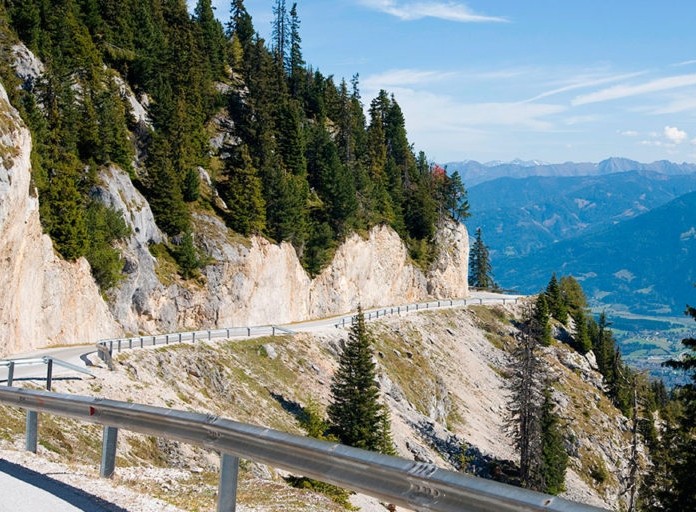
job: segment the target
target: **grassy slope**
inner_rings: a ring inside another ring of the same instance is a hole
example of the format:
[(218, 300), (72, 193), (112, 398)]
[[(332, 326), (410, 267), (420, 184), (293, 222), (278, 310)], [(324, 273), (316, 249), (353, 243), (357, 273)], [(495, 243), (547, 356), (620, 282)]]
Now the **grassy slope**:
[[(391, 410), (395, 441), (400, 455), (413, 458), (415, 454), (452, 469), (461, 465), (457, 455), (483, 454), (483, 461), (504, 461), (515, 457), (503, 423), (506, 404), (505, 375), (506, 353), (503, 349), (514, 342), (513, 309), (480, 307), (387, 318), (371, 325), (376, 338), (376, 356), (380, 369), (380, 384)], [(96, 368), (97, 380), (56, 382), (55, 391), (93, 395), (193, 411), (206, 412), (290, 432), (301, 433), (296, 414), (312, 400), (324, 408), (328, 402), (330, 380), (345, 332), (336, 331), (314, 336), (302, 335), (210, 344), (182, 345), (120, 354), (114, 372)], [(544, 352), (553, 372), (561, 416), (568, 428), (572, 472), (569, 476), (569, 497), (596, 503), (615, 503), (619, 488), (615, 474), (619, 472), (616, 454), (627, 445), (624, 420), (592, 382), (598, 375), (582, 369), (579, 356), (560, 344)], [(178, 443), (124, 432), (119, 443), (117, 479), (188, 510), (207, 510), (214, 507), (217, 455)], [(299, 510), (333, 510), (339, 508), (325, 497), (288, 487), (274, 471), (245, 461), (240, 492), (241, 503), (264, 510)], [(97, 466), (100, 454), (100, 428), (80, 425), (74, 421), (42, 416), (40, 436), (44, 456)], [(17, 410), (0, 411), (0, 442), (19, 444), (24, 420)], [(161, 471), (170, 466), (175, 467), (162, 484)]]

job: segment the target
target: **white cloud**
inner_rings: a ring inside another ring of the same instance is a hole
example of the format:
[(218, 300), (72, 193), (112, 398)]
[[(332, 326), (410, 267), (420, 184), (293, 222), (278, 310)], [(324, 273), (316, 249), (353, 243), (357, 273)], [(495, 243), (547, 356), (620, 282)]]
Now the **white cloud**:
[(673, 67), (678, 67), (687, 66), (691, 65), (696, 64), (696, 60), (686, 60), (688, 61), (684, 61), (672, 64)]
[(674, 114), (689, 111), (696, 110), (696, 99), (692, 96), (681, 96), (673, 99), (666, 105), (658, 108), (646, 109), (649, 114), (657, 115), (666, 114)]
[(637, 131), (633, 130), (627, 130), (623, 131), (618, 131), (619, 134), (623, 136), (631, 137), (635, 137), (639, 135), (639, 134)]
[(667, 140), (674, 144), (680, 144), (688, 139), (688, 134), (684, 131), (676, 127), (665, 126), (664, 131), (664, 135)]
[(633, 73), (601, 77), (580, 76), (572, 80), (569, 84), (541, 93), (527, 100), (529, 102), (565, 92), (585, 88), (591, 87), (635, 77), (644, 74), (644, 72), (637, 72)]
[(368, 89), (383, 89), (395, 86), (418, 85), (433, 83), (449, 79), (455, 74), (451, 72), (429, 71), (424, 70), (404, 69), (394, 69), (375, 75), (371, 75), (361, 82), (361, 87)]
[(572, 100), (571, 104), (575, 106), (618, 99), (683, 87), (696, 85), (696, 74), (687, 74), (668, 77), (654, 80), (638, 85), (618, 85), (587, 94), (578, 96)]
[(507, 22), (507, 18), (476, 14), (463, 4), (451, 1), (446, 2), (434, 0), (403, 2), (399, 2), (395, 0), (360, 0), (360, 3), (368, 7), (396, 17), (404, 21), (410, 21), (428, 17), (436, 18), (450, 21), (470, 23), (491, 22)]
[[(455, 132), (479, 130), (487, 126), (505, 126), (538, 130), (550, 130), (554, 125), (544, 117), (566, 111), (566, 106), (553, 104), (506, 102), (465, 103), (447, 95), (443, 95), (424, 90), (416, 90), (409, 88), (398, 87), (390, 89), (405, 114), (409, 134), (417, 132), (423, 135), (430, 130), (439, 137), (448, 130)], [(371, 84), (372, 88), (365, 87), (365, 97), (374, 97), (381, 86), (370, 76), (362, 84)]]

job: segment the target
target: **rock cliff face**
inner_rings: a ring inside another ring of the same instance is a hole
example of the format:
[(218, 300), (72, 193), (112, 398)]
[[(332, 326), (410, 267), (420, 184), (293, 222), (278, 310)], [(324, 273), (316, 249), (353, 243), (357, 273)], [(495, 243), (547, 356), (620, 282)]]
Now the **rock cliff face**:
[[(111, 294), (110, 307), (127, 332), (160, 332), (186, 328), (210, 328), (292, 322), (344, 313), (353, 310), (360, 303), (364, 308), (420, 300), (430, 297), (463, 297), (467, 295), (468, 238), (465, 226), (452, 224), (445, 227), (450, 244), (442, 247), (449, 259), (439, 258), (437, 269), (427, 275), (410, 262), (405, 245), (393, 230), (382, 226), (373, 228), (365, 239), (354, 233), (340, 246), (331, 264), (313, 280), (304, 271), (292, 246), (288, 244), (273, 244), (261, 237), (253, 237), (249, 240), (231, 238), (229, 230), (217, 217), (203, 213), (195, 216), (197, 244), (211, 262), (202, 269), (201, 280), (187, 283), (177, 281), (164, 286), (157, 278), (157, 266), (162, 263), (154, 260), (147, 249), (147, 244), (161, 238), (144, 200), (120, 170), (112, 169), (99, 195), (104, 202), (123, 212), (134, 233), (124, 249), (126, 280)], [(450, 275), (457, 277), (446, 282)]]
[(42, 234), (38, 209), (38, 199), (31, 193), (30, 168), (31, 138), (17, 113), (9, 104), (5, 90), (0, 84), (0, 356), (53, 343), (85, 343), (99, 338), (118, 334), (120, 329), (101, 297), (91, 275), (88, 263), (83, 259), (73, 263), (63, 261), (54, 252), (49, 237)]
[(105, 302), (92, 279), (87, 261), (65, 262), (54, 253), (49, 237), (41, 233), (37, 198), (30, 192), (30, 136), (0, 85), (0, 138), (0, 258), (2, 269), (0, 276), (0, 356), (52, 343), (84, 343), (128, 333), (148, 333), (192, 329), (291, 322), (349, 312), (361, 303), (364, 308), (421, 300), (431, 297), (462, 297), (467, 295), (468, 235), (463, 224), (446, 224), (438, 234), (439, 254), (430, 272), (423, 272), (411, 263), (406, 247), (394, 231), (381, 225), (372, 229), (364, 238), (354, 233), (338, 249), (331, 265), (313, 280), (304, 271), (291, 244), (276, 245), (258, 236), (248, 240), (233, 236), (220, 219), (211, 214), (195, 214), (196, 243), (208, 261), (199, 280), (186, 282), (176, 279), (160, 280), (164, 263), (152, 256), (149, 246), (165, 239), (156, 225), (150, 207), (124, 171), (113, 167), (100, 172), (100, 184), (91, 193), (106, 205), (122, 213), (131, 230), (131, 236), (120, 247), (124, 260), (124, 278), (117, 288), (109, 291)]

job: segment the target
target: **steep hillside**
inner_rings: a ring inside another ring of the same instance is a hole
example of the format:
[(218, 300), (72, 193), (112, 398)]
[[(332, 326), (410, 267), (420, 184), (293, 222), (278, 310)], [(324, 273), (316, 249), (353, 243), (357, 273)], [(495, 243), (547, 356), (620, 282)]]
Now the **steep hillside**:
[[(520, 306), (483, 306), (384, 318), (370, 325), (376, 339), (376, 359), (383, 398), (391, 408), (392, 428), (398, 452), (402, 456), (484, 476), (514, 481), (514, 452), (504, 424), (507, 399), (506, 380), (509, 348), (517, 335), (514, 321)], [(119, 355), (113, 372), (95, 367), (97, 380), (55, 382), (56, 390), (211, 413), (301, 434), (298, 417), (312, 401), (323, 411), (328, 402), (329, 387), (346, 332), (334, 330), (315, 334), (138, 350)], [(555, 384), (553, 394), (571, 458), (566, 478), (566, 497), (618, 510), (627, 470), (624, 460), (629, 438), (627, 422), (601, 392), (601, 376), (591, 368), (592, 362), (557, 342), (542, 352)], [(147, 492), (185, 509), (211, 509), (214, 494), (216, 457), (184, 445), (124, 433), (120, 439), (116, 482)], [(322, 497), (309, 498), (305, 491), (291, 490), (274, 470), (245, 462), (240, 496), (243, 504), (258, 510), (289, 510), (287, 503), (304, 503), (305, 510), (333, 510), (335, 506)], [(99, 459), (98, 428), (78, 428), (75, 422), (42, 418), (41, 455), (54, 461), (65, 460), (66, 453), (81, 471), (91, 471), (82, 464), (94, 464)], [(20, 445), (22, 418), (17, 411), (5, 411), (0, 422), (1, 446)], [(381, 510), (361, 499), (362, 510)]]
[(49, 341), (76, 343), (85, 342), (118, 333), (119, 327), (101, 297), (92, 277), (88, 263), (83, 258), (71, 263), (55, 255), (50, 238), (42, 233), (39, 217), (39, 206), (31, 180), (30, 167), (31, 138), (29, 132), (15, 110), (9, 104), (4, 88), (0, 85), (0, 341), (0, 355), (26, 350)]
[(332, 260), (313, 280), (303, 268), (295, 250), (289, 243), (275, 244), (258, 235), (246, 239), (233, 232), (216, 216), (209, 212), (196, 213), (197, 243), (203, 263), (198, 279), (182, 279), (172, 268), (176, 265), (162, 243), (165, 237), (158, 228), (148, 202), (133, 185), (128, 175), (117, 167), (103, 168), (91, 193), (99, 202), (123, 216), (129, 235), (118, 244), (123, 268), (120, 283), (105, 293), (106, 301), (101, 297), (84, 257), (70, 264), (56, 254), (49, 238), (41, 233), (37, 200), (31, 187), (30, 161), (31, 139), (14, 109), (9, 105), (0, 84), (3, 159), (0, 164), (0, 253), (2, 260), (0, 303), (0, 354), (14, 353), (53, 343), (84, 343), (124, 332), (137, 333), (170, 331), (181, 329), (292, 322), (346, 312), (360, 303), (365, 307), (421, 300), (426, 297), (464, 297), (468, 292), (468, 236), (464, 225), (443, 222), (436, 236), (439, 250), (427, 272), (414, 263), (406, 246), (394, 229), (378, 225), (362, 236), (354, 234), (338, 247)]
[[(365, 118), (356, 80), (351, 91), (301, 62), (289, 70), (255, 33), (242, 2), (233, 20), (234, 37), (225, 36), (209, 1), (200, 1), (191, 17), (185, 2), (86, 3), (69, 0), (55, 7), (34, 1), (0, 3), (0, 108), (3, 113), (3, 170), (22, 177), (0, 188), (0, 206), (12, 214), (0, 217), (2, 266), (2, 279), (8, 283), (0, 293), (1, 328), (10, 335), (0, 342), (0, 355), (47, 344), (84, 342), (104, 336), (293, 321), (345, 312), (361, 303), (366, 307), (437, 297), (464, 297), (467, 293), (468, 233), (449, 215), (463, 191), (444, 174), (435, 173), (423, 152), (416, 155), (406, 137), (405, 121), (396, 100), (384, 91), (375, 99), (370, 122)], [(53, 261), (45, 280), (41, 260)]]

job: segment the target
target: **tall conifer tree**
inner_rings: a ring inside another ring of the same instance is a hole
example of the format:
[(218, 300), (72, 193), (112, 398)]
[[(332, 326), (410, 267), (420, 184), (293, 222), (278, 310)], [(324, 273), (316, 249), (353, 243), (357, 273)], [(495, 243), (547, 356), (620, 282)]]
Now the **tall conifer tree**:
[(363, 313), (359, 307), (356, 320), (351, 328), (348, 340), (339, 361), (339, 366), (332, 380), (331, 389), (331, 402), (327, 410), (332, 430), (342, 443), (352, 446), (382, 453), (393, 453), (393, 446), (389, 430), (388, 411), (379, 399), (379, 389), (376, 382), (376, 367), (373, 360), (372, 339), (367, 329)]
[(519, 335), (517, 345), (512, 354), (512, 359), (509, 368), (511, 375), (508, 383), (511, 394), (508, 409), (507, 423), (520, 456), (520, 483), (522, 487), (540, 491), (544, 489), (542, 426), (542, 408), (544, 400), (543, 392), (545, 385), (541, 363), (537, 353), (539, 342), (533, 324), (534, 314), (533, 307), (530, 306), (525, 313)]
[(482, 237), (482, 232), (481, 228), (477, 228), (474, 243), (471, 249), (470, 258), (470, 285), (477, 288), (488, 289), (494, 287), (494, 283), (492, 275), (492, 266), (490, 260), (488, 249), (484, 243)]

